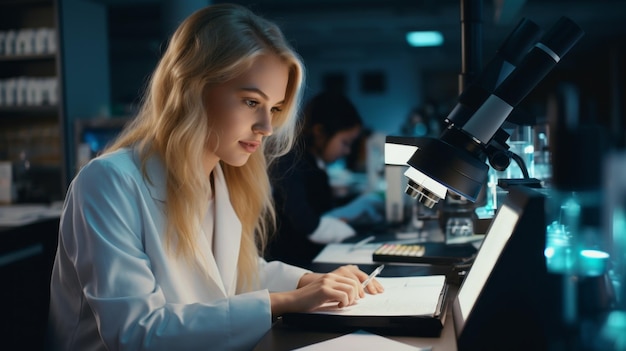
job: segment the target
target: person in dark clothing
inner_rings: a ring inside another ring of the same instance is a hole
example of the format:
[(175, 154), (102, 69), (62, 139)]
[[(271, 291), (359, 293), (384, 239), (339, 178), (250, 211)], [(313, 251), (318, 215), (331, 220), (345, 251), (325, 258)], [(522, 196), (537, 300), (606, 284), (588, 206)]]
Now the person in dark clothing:
[(346, 156), (351, 152), (352, 144), (361, 133), (363, 126), (362, 119), (352, 102), (346, 97), (337, 93), (323, 92), (311, 99), (304, 108), (302, 128), (297, 141), (297, 146), (288, 154), (278, 159), (270, 168), (270, 177), (276, 210), (278, 231), (268, 247), (268, 257), (295, 264), (305, 265), (310, 263), (326, 244), (341, 241), (356, 234), (350, 223), (365, 216), (379, 220), (383, 217), (378, 212), (382, 207), (383, 199), (373, 194), (364, 194), (347, 204), (339, 207), (335, 204), (326, 165)]

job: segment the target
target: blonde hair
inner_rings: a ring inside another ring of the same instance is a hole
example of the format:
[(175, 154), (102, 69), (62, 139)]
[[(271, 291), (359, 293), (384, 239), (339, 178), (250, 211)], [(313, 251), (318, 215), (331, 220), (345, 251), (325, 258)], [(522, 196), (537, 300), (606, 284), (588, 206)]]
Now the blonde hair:
[(210, 138), (217, 137), (211, 129), (210, 116), (206, 116), (205, 95), (207, 88), (224, 83), (238, 76), (250, 67), (256, 58), (262, 55), (278, 55), (290, 69), (283, 110), (275, 113), (272, 121), (274, 130), (272, 136), (264, 138), (261, 152), (253, 153), (245, 165), (236, 167), (221, 163), (233, 207), (242, 224), (242, 237), (238, 263), (237, 292), (249, 291), (257, 287), (257, 268), (259, 252), (264, 250), (270, 233), (275, 227), (275, 217), (267, 168), (275, 158), (286, 153), (293, 145), (304, 75), (302, 60), (286, 41), (280, 29), (273, 23), (256, 15), (243, 6), (230, 4), (216, 4), (200, 9), (183, 21), (171, 38), (167, 49), (152, 75), (137, 116), (105, 152), (110, 152), (120, 148), (137, 146), (140, 152), (144, 177), (150, 181), (145, 168), (147, 158), (155, 155), (161, 158), (167, 171), (166, 236), (168, 244), (176, 244), (175, 253), (193, 261), (203, 268), (203, 259), (197, 253), (196, 237), (208, 205), (207, 201), (211, 188), (202, 166), (202, 159)]

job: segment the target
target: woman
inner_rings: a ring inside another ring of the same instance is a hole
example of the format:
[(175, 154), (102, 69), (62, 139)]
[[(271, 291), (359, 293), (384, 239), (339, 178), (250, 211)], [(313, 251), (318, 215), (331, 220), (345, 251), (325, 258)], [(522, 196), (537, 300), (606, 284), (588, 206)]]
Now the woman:
[(271, 242), (267, 257), (299, 265), (308, 265), (326, 244), (341, 241), (356, 234), (352, 224), (367, 217), (374, 221), (380, 221), (383, 202), (382, 197), (372, 193), (364, 194), (346, 205), (338, 206), (334, 199), (326, 166), (350, 154), (353, 144), (362, 131), (363, 122), (355, 106), (345, 95), (331, 92), (323, 92), (310, 99), (305, 107), (301, 130), (298, 144), (289, 154), (279, 159), (270, 170), (278, 222), (278, 233)]
[[(287, 312), (310, 310), (327, 302), (335, 302), (341, 307), (350, 305), (365, 295), (361, 284), (368, 276), (355, 266), (344, 266), (328, 274), (318, 274), (279, 262), (267, 262), (259, 258), (258, 246), (263, 248), (273, 224), (274, 213), (266, 167), (276, 156), (286, 152), (291, 145), (304, 70), (297, 55), (289, 48), (278, 27), (239, 6), (225, 4), (209, 6), (194, 13), (181, 24), (174, 34), (152, 77), (138, 116), (106, 152), (82, 168), (68, 190), (60, 225), (59, 243), (52, 276), (48, 343), (53, 350), (191, 350), (195, 349), (248, 350), (269, 330), (272, 318)], [(383, 290), (377, 281), (364, 289), (373, 294)]]

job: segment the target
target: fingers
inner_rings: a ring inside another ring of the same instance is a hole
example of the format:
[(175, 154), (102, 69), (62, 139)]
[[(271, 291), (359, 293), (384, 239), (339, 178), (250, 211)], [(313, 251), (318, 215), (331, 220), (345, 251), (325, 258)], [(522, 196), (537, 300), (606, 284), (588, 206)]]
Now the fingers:
[[(343, 308), (355, 304), (358, 299), (365, 297), (365, 293), (374, 294), (378, 294), (385, 290), (378, 280), (374, 279), (370, 281), (366, 288), (362, 288), (362, 282), (366, 280), (369, 275), (361, 271), (357, 266), (351, 265), (347, 265), (339, 268), (332, 272), (324, 274), (307, 274), (301, 278), (302, 285), (294, 292), (296, 297), (288, 300), (289, 304), (287, 306), (290, 310), (299, 311), (312, 310), (326, 303), (337, 303), (337, 308)], [(283, 309), (281, 305), (276, 306), (277, 311)]]
[(353, 278), (338, 275), (331, 273), (328, 275), (333, 282), (332, 285), (334, 289), (338, 291), (343, 293), (345, 297), (344, 301), (342, 301), (346, 303), (340, 303), (338, 307), (343, 307), (348, 306), (353, 304), (360, 298), (364, 297), (363, 289), (359, 281)]
[(333, 273), (339, 275), (346, 278), (354, 280), (357, 284), (356, 289), (357, 287), (359, 299), (365, 297), (365, 293), (374, 294), (378, 294), (384, 292), (384, 288), (377, 279), (373, 279), (364, 289), (362, 286), (362, 282), (368, 278), (368, 274), (359, 269), (357, 265), (346, 265), (338, 268), (334, 271), (330, 273)]
[(377, 280), (376, 279), (372, 279), (365, 289), (369, 294), (376, 294), (384, 292), (384, 288), (381, 283)]
[[(357, 265), (346, 265), (340, 267), (333, 272), (358, 281), (360, 286), (367, 278), (368, 280), (368, 274), (359, 269)], [(377, 279), (373, 279), (366, 287), (365, 289), (361, 288), (359, 289), (360, 297), (364, 297), (364, 293), (365, 291), (371, 294), (376, 294), (384, 292), (384, 288)]]
[(359, 269), (358, 266), (354, 265), (346, 265), (338, 268), (332, 272), (331, 273), (337, 274), (348, 278), (356, 280), (357, 282), (361, 282), (367, 279), (368, 275), (364, 272)]
[(340, 267), (331, 273), (333, 273), (352, 280), (356, 287), (358, 295), (361, 298), (365, 296), (364, 288), (363, 290), (361, 283), (367, 279), (368, 275), (362, 271), (355, 265), (346, 265)]

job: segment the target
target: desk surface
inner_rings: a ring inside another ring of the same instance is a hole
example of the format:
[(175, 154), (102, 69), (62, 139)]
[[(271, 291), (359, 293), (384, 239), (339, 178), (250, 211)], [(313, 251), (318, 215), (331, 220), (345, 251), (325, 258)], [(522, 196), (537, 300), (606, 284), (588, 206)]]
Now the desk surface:
[[(283, 324), (281, 320), (278, 320), (256, 346), (253, 351), (274, 351), (291, 350), (327, 340), (344, 334), (351, 331), (339, 332), (316, 331), (301, 329)], [(428, 337), (394, 336), (386, 336), (391, 339), (414, 346), (423, 347), (432, 347), (432, 351), (456, 351), (456, 340), (451, 310), (451, 302), (458, 290), (458, 284), (453, 282), (450, 286), (448, 297), (448, 305), (443, 329), (440, 336), (436, 338)], [(450, 276), (454, 274), (450, 267), (423, 265), (388, 265), (380, 276), (396, 276), (442, 274)], [(314, 271), (325, 272), (334, 269), (338, 265), (328, 264), (316, 264), (311, 267)]]
[(10, 229), (14, 228), (18, 229), (27, 225), (43, 221), (54, 220), (58, 220), (61, 214), (62, 204), (55, 204), (51, 205), (43, 204), (12, 204), (10, 205), (0, 205), (0, 230)]

